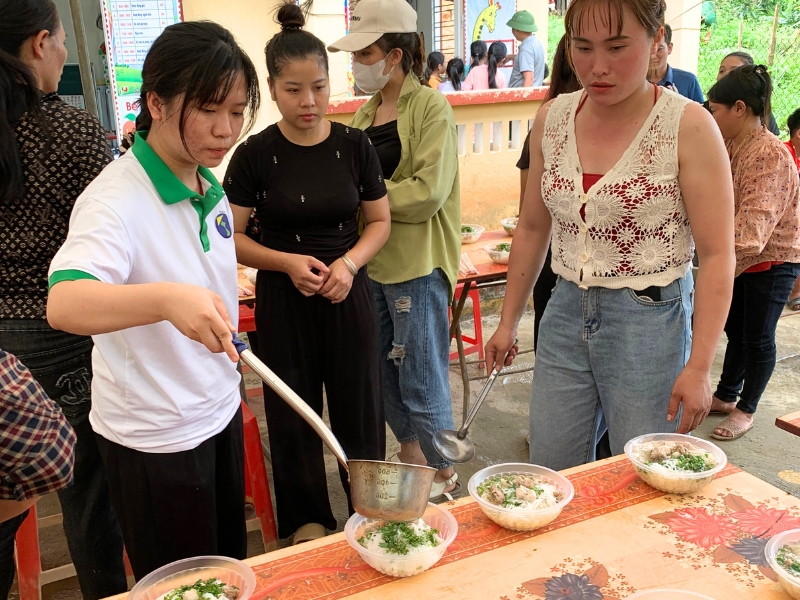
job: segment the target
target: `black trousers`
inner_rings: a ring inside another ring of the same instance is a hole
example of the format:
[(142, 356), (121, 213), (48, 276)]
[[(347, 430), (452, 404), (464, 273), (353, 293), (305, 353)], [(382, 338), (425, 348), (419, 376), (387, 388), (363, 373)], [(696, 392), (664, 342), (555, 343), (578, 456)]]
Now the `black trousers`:
[(715, 396), (724, 402), (737, 402), (736, 407), (743, 412), (751, 414), (755, 413), (760, 399), (768, 384), (776, 364), (776, 330), (778, 321), (800, 271), (800, 264), (785, 263), (773, 267), (767, 271), (752, 273), (743, 273), (734, 280), (733, 297), (725, 327), (725, 332), (728, 338), (722, 372)]
[(246, 558), (247, 544), (245, 516), (243, 424), (240, 408), (225, 429), (192, 450), (160, 454), (142, 452), (119, 445), (96, 434), (97, 443), (107, 471), (109, 488), (133, 571), (137, 581), (159, 567), (181, 559), (203, 555), (220, 555), (238, 559)]
[(549, 248), (546, 258), (539, 276), (534, 286), (533, 292), (534, 316), (534, 352), (538, 346), (538, 337), (541, 320), (544, 312), (550, 299), (552, 291), (555, 287), (557, 281), (557, 277), (553, 272), (551, 266), (552, 254)]
[[(357, 275), (346, 301), (335, 305), (320, 295), (305, 298), (285, 279), (268, 272), (259, 272), (257, 283), (256, 325), (259, 345), (257, 352), (258, 357), (321, 416), (323, 409), (323, 385), (325, 390), (331, 427), (348, 457), (352, 459), (385, 460), (385, 429), (383, 405), (379, 391), (379, 372), (375, 307), (364, 268)], [(319, 523), (330, 530), (338, 526), (329, 502), (322, 442), (312, 428), (271, 389), (264, 385), (265, 406), (272, 458), (279, 536), (285, 539), (306, 523)], [(349, 513), (353, 513), (346, 473), (340, 466), (340, 477), (347, 495)]]

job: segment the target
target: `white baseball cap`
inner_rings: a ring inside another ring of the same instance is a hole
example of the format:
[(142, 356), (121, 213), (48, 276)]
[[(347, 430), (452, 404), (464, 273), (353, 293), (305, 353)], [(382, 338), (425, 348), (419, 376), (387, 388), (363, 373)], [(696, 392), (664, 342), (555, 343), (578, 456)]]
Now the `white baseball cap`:
[(330, 52), (342, 51), (355, 52), (363, 49), (374, 43), (386, 33), (411, 33), (417, 31), (417, 15), (415, 11), (406, 0), (360, 0), (350, 14), (349, 34), (327, 47)]

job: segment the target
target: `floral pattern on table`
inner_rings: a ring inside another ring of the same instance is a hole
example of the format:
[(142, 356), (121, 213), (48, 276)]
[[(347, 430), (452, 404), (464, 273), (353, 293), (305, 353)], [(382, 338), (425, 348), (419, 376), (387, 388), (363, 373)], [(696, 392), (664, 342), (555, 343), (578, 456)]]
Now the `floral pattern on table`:
[[(517, 532), (504, 529), (489, 520), (475, 502), (444, 505), (459, 522), (458, 536), (434, 568), (462, 560), (611, 513), (661, 497), (670, 497), (643, 482), (627, 460), (615, 460), (568, 476), (575, 489), (575, 497), (556, 520), (543, 528), (530, 532)], [(333, 600), (379, 587), (396, 580), (376, 571), (363, 562), (357, 552), (342, 539), (318, 549), (297, 552), (254, 567), (257, 579), (257, 588), (252, 600), (315, 600), (321, 598)], [(570, 573), (580, 578), (591, 565), (582, 571), (577, 567), (564, 567), (557, 577)], [(740, 472), (735, 466), (729, 465), (716, 477), (719, 479)], [(612, 600), (619, 597), (612, 594), (602, 600)]]
[[(534, 598), (544, 600), (620, 600), (637, 591), (628, 582), (623, 574), (610, 572), (604, 565), (590, 558), (568, 557), (550, 569), (553, 574), (547, 577), (541, 577), (524, 582), (517, 590), (513, 598), (517, 600)], [(499, 600), (512, 600), (511, 596), (501, 596)]]
[(800, 528), (800, 508), (795, 507), (787, 508), (781, 506), (780, 498), (771, 498), (756, 506), (727, 488), (725, 492), (721, 492), (712, 497), (694, 496), (672, 496), (665, 498), (675, 506), (673, 510), (650, 515), (644, 529), (657, 529), (661, 535), (675, 538), (675, 552), (667, 551), (662, 553), (665, 558), (680, 558), (682, 564), (696, 570), (703, 568), (723, 568), (742, 586), (753, 588), (756, 581), (767, 579), (778, 581), (777, 575), (768, 565), (765, 554), (765, 548), (771, 537), (783, 531)]

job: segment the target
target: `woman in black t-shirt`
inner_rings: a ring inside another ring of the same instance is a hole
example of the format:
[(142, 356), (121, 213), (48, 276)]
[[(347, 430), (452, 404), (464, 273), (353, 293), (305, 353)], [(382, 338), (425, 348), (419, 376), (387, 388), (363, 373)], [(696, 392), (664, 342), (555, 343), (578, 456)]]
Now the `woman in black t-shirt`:
[[(391, 216), (378, 157), (364, 132), (324, 120), (330, 95), (326, 49), (320, 40), (301, 29), (304, 21), (300, 7), (287, 3), (277, 13), (282, 29), (265, 47), (270, 90), (283, 119), (241, 144), (230, 162), (224, 186), (233, 210), (237, 257), (241, 263), (258, 268), (255, 312), (259, 357), (321, 415), (324, 385), (332, 429), (350, 458), (380, 460), (385, 458), (385, 431), (383, 407), (379, 392), (379, 369), (375, 309), (365, 267), (389, 237)], [(319, 537), (338, 526), (329, 504), (321, 441), (313, 431), (274, 391), (263, 387), (274, 474), (280, 538), (294, 534), (294, 543)], [(260, 245), (244, 233), (254, 208), (260, 224)], [(359, 208), (366, 226), (359, 237), (357, 216)], [(350, 500), (346, 472), (340, 468), (341, 481)]]

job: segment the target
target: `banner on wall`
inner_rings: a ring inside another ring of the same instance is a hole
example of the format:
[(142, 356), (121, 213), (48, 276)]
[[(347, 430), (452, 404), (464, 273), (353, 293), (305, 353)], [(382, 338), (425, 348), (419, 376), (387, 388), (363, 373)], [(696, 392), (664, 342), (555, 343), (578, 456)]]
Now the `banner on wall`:
[(138, 103), (142, 81), (141, 73), (144, 60), (153, 42), (167, 26), (183, 20), (181, 0), (102, 0), (102, 10), (109, 71), (109, 84), (113, 94), (118, 138), (133, 130), (135, 119), (139, 112)]
[(465, 53), (468, 57), (471, 43), (480, 40), (484, 41), (488, 46), (497, 41), (505, 43), (509, 54), (514, 54), (516, 50), (516, 41), (510, 29), (506, 24), (513, 16), (516, 11), (516, 0), (464, 0), (465, 28)]

